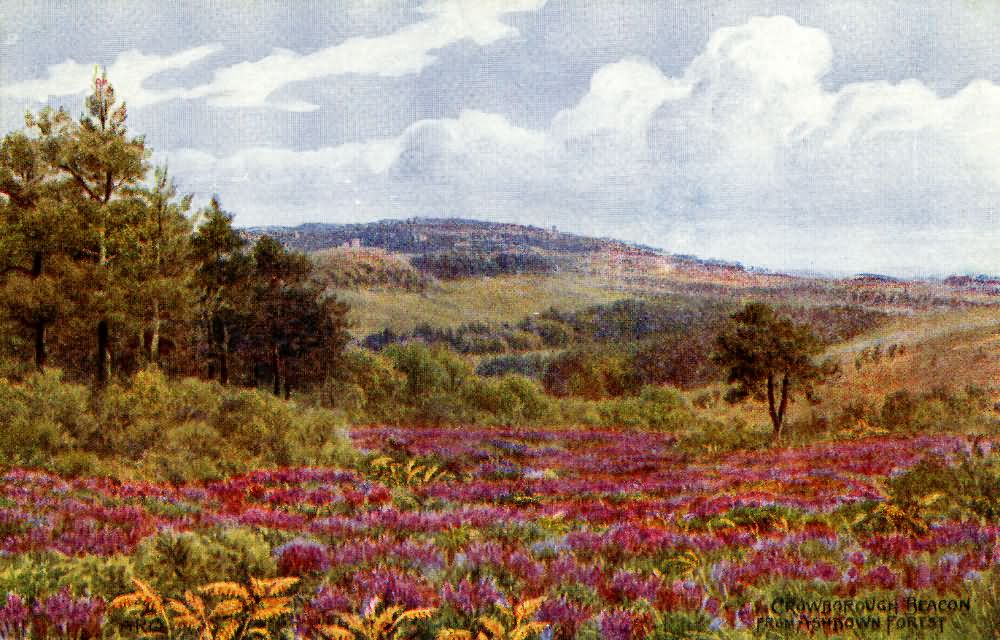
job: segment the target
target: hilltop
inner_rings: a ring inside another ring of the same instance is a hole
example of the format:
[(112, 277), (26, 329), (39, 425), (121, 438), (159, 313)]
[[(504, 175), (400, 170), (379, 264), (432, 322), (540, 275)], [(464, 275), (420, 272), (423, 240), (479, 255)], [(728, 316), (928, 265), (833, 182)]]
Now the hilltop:
[(548, 228), (456, 218), (412, 218), (403, 220), (384, 220), (368, 223), (343, 224), (307, 223), (292, 227), (270, 226), (246, 228), (246, 233), (251, 237), (269, 234), (290, 248), (307, 252), (345, 245), (355, 245), (409, 254), (450, 251), (479, 252), (503, 252), (537, 250), (571, 254), (579, 254), (611, 250), (636, 250), (653, 255), (662, 254), (658, 249), (605, 238), (595, 238), (559, 231), (554, 227)]
[[(942, 280), (903, 279), (880, 274), (862, 273), (849, 277), (777, 273), (728, 261), (671, 253), (659, 248), (607, 238), (588, 237), (551, 228), (457, 218), (412, 218), (349, 224), (308, 223), (292, 227), (262, 226), (244, 228), (241, 234), (250, 241), (268, 234), (290, 249), (311, 253), (319, 261), (335, 264), (323, 270), (331, 277), (329, 285), (336, 289), (357, 289), (424, 291), (429, 279), (465, 281), (469, 276), (548, 276), (542, 280), (573, 281), (578, 292), (580, 287), (645, 295), (681, 293), (735, 299), (747, 296), (793, 298), (800, 302), (858, 304), (896, 313), (928, 310), (992, 306), (1000, 301), (1000, 280), (984, 276), (953, 276)], [(332, 271), (364, 273), (353, 285)], [(539, 281), (538, 277), (518, 280), (516, 286)]]

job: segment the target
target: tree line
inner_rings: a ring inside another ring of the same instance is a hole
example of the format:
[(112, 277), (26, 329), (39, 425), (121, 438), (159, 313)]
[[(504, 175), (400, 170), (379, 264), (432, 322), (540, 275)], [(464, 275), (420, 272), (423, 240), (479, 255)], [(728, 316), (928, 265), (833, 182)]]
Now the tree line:
[(53, 365), (76, 377), (90, 377), (96, 387), (105, 387), (114, 376), (128, 374), (146, 366), (158, 366), (178, 374), (197, 375), (226, 384), (267, 385), (277, 394), (288, 396), (292, 389), (321, 378), (347, 342), (345, 305), (327, 295), (312, 276), (312, 263), (302, 254), (291, 252), (267, 235), (250, 245), (232, 225), (233, 216), (223, 210), (217, 199), (192, 214), (192, 197), (180, 195), (165, 166), (152, 167), (144, 137), (129, 134), (126, 103), (118, 101), (106, 76), (96, 77), (81, 116), (73, 118), (63, 109), (27, 113), (23, 130), (7, 133), (0, 144), (0, 312), (4, 355), (42, 370)]

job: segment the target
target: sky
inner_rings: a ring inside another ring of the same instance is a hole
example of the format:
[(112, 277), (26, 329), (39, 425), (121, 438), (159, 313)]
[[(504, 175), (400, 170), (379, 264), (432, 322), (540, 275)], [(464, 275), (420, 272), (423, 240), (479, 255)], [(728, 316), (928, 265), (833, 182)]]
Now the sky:
[(783, 271), (931, 276), (1000, 272), (1000, 2), (993, 0), (766, 1), (654, 0), (298, 0), (180, 0), (0, 0), (0, 132), (21, 128), (25, 111), (53, 104), (79, 114), (97, 64), (128, 103), (131, 131), (144, 134), (157, 163), (166, 163), (181, 189), (202, 205), (215, 193), (242, 226), (453, 216), (521, 223), (642, 243), (681, 253)]

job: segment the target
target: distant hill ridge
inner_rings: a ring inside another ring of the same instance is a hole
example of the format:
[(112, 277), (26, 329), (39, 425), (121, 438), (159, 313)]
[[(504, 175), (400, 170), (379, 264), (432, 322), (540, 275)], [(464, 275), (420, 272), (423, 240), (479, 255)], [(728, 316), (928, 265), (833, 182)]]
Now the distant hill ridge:
[(544, 254), (555, 260), (560, 269), (583, 265), (587, 269), (612, 264), (620, 271), (622, 266), (633, 265), (635, 273), (645, 273), (663, 266), (695, 277), (722, 278), (728, 283), (732, 278), (745, 279), (776, 277), (801, 281), (822, 280), (839, 281), (862, 287), (908, 286), (922, 283), (954, 290), (967, 290), (990, 295), (1000, 295), (1000, 277), (984, 275), (955, 275), (945, 278), (900, 278), (883, 274), (862, 272), (851, 276), (784, 273), (723, 260), (702, 258), (686, 254), (673, 254), (656, 247), (609, 238), (598, 238), (560, 231), (556, 228), (460, 218), (414, 218), (345, 224), (310, 222), (291, 227), (274, 225), (245, 227), (241, 231), (249, 241), (268, 234), (289, 248), (310, 253), (340, 247), (368, 248), (410, 256), (440, 255), (450, 253), (487, 255), (514, 254)]
[(402, 253), (417, 254), (446, 251), (497, 252), (533, 249), (563, 253), (588, 253), (596, 251), (621, 250), (639, 251), (652, 255), (665, 255), (661, 249), (607, 238), (595, 238), (559, 231), (554, 227), (550, 228), (455, 218), (411, 218), (402, 220), (384, 220), (368, 223), (339, 224), (325, 223), (307, 223), (292, 227), (278, 226), (263, 226), (244, 228), (245, 232), (252, 237), (268, 234), (290, 247), (302, 251), (313, 251), (355, 243), (363, 247), (375, 247)]

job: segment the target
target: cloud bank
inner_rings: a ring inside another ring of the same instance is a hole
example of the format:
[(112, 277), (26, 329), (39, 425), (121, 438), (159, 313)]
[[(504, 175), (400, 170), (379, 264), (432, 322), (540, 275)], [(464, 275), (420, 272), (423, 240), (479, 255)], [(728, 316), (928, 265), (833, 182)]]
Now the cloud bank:
[[(243, 224), (287, 223), (305, 220), (348, 221), (410, 215), (457, 215), (561, 225), (584, 232), (628, 238), (677, 252), (732, 259), (775, 269), (809, 269), (831, 272), (878, 271), (899, 274), (1000, 271), (997, 207), (1000, 180), (1000, 86), (976, 80), (951, 96), (940, 95), (917, 81), (852, 83), (830, 91), (822, 85), (835, 54), (825, 33), (785, 17), (752, 18), (744, 25), (718, 29), (683, 73), (671, 78), (649, 61), (630, 57), (598, 69), (580, 102), (559, 112), (545, 129), (522, 129), (501, 115), (466, 110), (455, 118), (418, 121), (393, 137), (302, 152), (264, 148), (246, 149), (225, 158), (190, 149), (166, 154), (187, 187), (201, 194), (218, 193)], [(474, 30), (485, 41), (505, 34), (488, 13)]]

